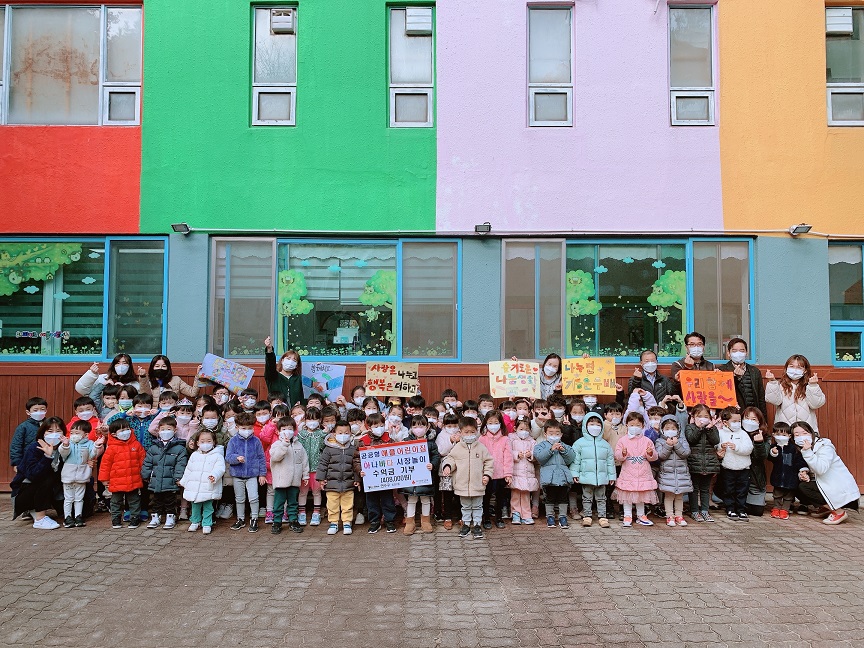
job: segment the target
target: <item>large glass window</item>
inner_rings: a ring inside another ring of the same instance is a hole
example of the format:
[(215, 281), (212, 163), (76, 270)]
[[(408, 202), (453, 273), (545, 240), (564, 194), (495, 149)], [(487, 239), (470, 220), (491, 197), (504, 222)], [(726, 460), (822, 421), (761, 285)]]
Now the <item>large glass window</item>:
[(847, 126), (864, 125), (864, 38), (864, 8), (840, 7), (828, 7), (826, 11), (826, 70), (828, 90), (829, 118), (829, 125)]
[(0, 123), (16, 124), (103, 125), (132, 125), (140, 123), (141, 45), (141, 7), (109, 8), (102, 6), (66, 7), (22, 6), (0, 8), (0, 28), (5, 18), (10, 41), (8, 61), (0, 57), (0, 90), (7, 95), (8, 112), (0, 115)]
[(713, 33), (712, 7), (669, 7), (669, 44), (672, 125), (714, 125)]
[(864, 295), (862, 295), (862, 281), (864, 281), (864, 263), (862, 263), (862, 244), (833, 244), (828, 247), (830, 312), (835, 365), (860, 365), (862, 361), (861, 351), (862, 335), (864, 331)]
[[(111, 239), (62, 242), (36, 241), (0, 241), (0, 353), (7, 355), (77, 355), (107, 357), (121, 351), (143, 356), (159, 353), (164, 349), (164, 330), (162, 316), (164, 305), (164, 241)], [(110, 288), (106, 299), (106, 273)], [(108, 313), (103, 309), (107, 300)], [(107, 340), (104, 334), (107, 325)]]
[(455, 358), (457, 354), (456, 344), (458, 320), (457, 315), (458, 276), (457, 272), (458, 248), (456, 242), (405, 242), (402, 247), (402, 274), (403, 356)]

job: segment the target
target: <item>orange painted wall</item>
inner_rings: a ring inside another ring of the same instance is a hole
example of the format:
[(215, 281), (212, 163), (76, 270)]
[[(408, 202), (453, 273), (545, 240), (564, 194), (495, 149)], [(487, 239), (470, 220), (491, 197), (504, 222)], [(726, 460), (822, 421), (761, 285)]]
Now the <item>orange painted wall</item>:
[[(725, 228), (730, 229), (785, 229), (794, 223), (812, 223), (814, 230), (834, 234), (864, 234), (864, 222), (859, 197), (864, 177), (864, 127), (827, 127), (825, 32), (825, 3), (818, 0), (783, 0), (779, 2), (754, 2), (750, 0), (719, 0), (718, 11), (720, 149)], [(864, 4), (859, 0), (841, 3), (847, 6)]]
[(141, 148), (141, 127), (0, 126), (0, 233), (24, 233), (57, 234), (69, 233), (110, 234), (139, 233)]

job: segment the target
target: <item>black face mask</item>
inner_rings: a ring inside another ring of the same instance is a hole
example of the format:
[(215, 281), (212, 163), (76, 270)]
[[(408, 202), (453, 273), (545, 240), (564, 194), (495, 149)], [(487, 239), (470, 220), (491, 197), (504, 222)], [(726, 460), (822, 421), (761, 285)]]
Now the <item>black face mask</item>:
[(152, 372), (153, 377), (157, 379), (161, 380), (166, 378), (168, 374), (168, 369), (154, 369)]

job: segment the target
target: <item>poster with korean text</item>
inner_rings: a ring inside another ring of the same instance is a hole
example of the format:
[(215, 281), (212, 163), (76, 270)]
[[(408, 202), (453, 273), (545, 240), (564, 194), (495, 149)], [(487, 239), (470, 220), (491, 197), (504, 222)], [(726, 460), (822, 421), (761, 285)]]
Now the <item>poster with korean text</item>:
[(322, 362), (303, 362), (302, 369), (303, 396), (306, 400), (313, 393), (321, 395), (333, 403), (342, 395), (346, 366)]
[(429, 463), (427, 442), (423, 440), (372, 446), (360, 449), (360, 462), (364, 491), (369, 492), (433, 484), (431, 473), (427, 467)]
[(562, 395), (616, 395), (615, 359), (610, 357), (600, 357), (590, 358), (572, 358), (563, 360), (562, 377)]
[(495, 398), (513, 398), (517, 397), (534, 398), (540, 398), (539, 363), (506, 360), (504, 361), (494, 361), (489, 363), (490, 393)]
[(419, 394), (419, 363), (389, 362), (373, 361), (366, 363), (366, 380), (365, 384), (366, 396), (384, 397), (391, 396), (397, 396), (408, 397)]
[(730, 372), (698, 371), (691, 370), (680, 370), (677, 378), (680, 383), (685, 406), (690, 407), (697, 404), (704, 404), (713, 409), (721, 409), (731, 406), (737, 406), (737, 399), (734, 382), (734, 374)]

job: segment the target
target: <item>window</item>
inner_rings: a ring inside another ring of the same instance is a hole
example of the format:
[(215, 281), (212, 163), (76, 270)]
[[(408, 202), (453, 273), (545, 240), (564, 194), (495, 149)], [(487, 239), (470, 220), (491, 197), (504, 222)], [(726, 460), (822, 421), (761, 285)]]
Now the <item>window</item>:
[(573, 118), (572, 43), (572, 8), (528, 8), (528, 108), (530, 126), (572, 126)]
[(864, 126), (864, 42), (861, 37), (864, 32), (864, 8), (838, 7), (826, 8), (826, 51), (828, 98), (828, 124), (836, 126)]
[(6, 106), (6, 110), (0, 110), (0, 123), (44, 125), (136, 125), (140, 123), (141, 53), (141, 26), (142, 12), (140, 7), (111, 8), (103, 6), (68, 7), (7, 6), (0, 9), (0, 26), (5, 18), (8, 37), (7, 58), (2, 55), (4, 40), (0, 33), (0, 106)]
[(707, 336), (706, 356), (722, 358), (725, 341), (739, 335), (752, 340), (750, 310), (751, 280), (750, 241), (681, 241), (661, 242), (618, 242), (600, 243), (549, 241), (504, 241), (504, 333), (503, 356), (542, 357), (551, 352), (573, 357), (586, 353), (634, 360), (643, 349), (654, 349), (660, 358), (676, 359), (683, 353), (683, 335), (694, 328)]
[(297, 7), (259, 7), (254, 9), (254, 49), (252, 103), (252, 125), (295, 125), (297, 73)]
[(711, 7), (669, 7), (670, 99), (672, 125), (715, 125), (715, 114), (713, 60), (713, 11)]
[(122, 351), (135, 355), (146, 356), (164, 352), (165, 242), (161, 239), (103, 239), (61, 242), (16, 240), (0, 242), (0, 353), (9, 356), (74, 356), (110, 357)]
[(431, 127), (434, 123), (434, 28), (432, 7), (390, 8), (389, 15), (389, 110), (391, 127)]
[(864, 332), (864, 295), (862, 295), (862, 281), (864, 281), (864, 263), (862, 263), (862, 244), (836, 244), (828, 247), (829, 271), (830, 314), (832, 333), (832, 344), (834, 351), (834, 363), (838, 365), (861, 364), (861, 337)]
[(444, 359), (458, 359), (458, 289), (461, 248), (459, 241), (277, 241), (274, 257), (274, 240), (215, 239), (214, 246), (213, 304), (211, 350), (226, 357), (261, 356), (263, 338), (272, 328), (277, 351), (295, 347), (303, 356), (356, 358), (373, 357)]

